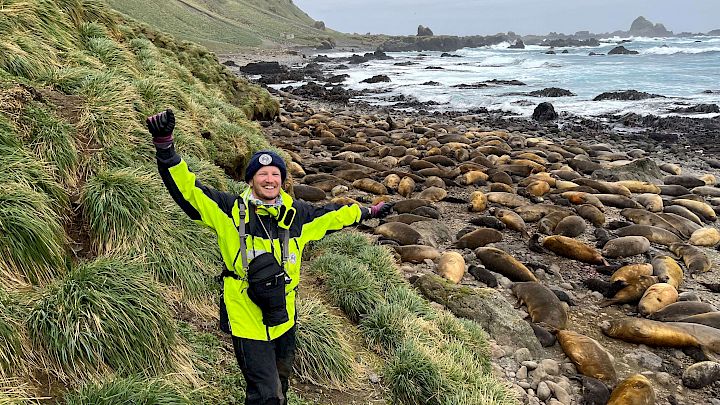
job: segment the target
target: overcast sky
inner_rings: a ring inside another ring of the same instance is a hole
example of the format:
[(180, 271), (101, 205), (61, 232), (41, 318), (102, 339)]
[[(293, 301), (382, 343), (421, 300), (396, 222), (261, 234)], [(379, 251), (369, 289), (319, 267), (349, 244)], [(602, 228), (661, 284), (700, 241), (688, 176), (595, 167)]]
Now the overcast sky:
[(571, 34), (582, 29), (597, 33), (628, 30), (633, 20), (641, 15), (655, 23), (663, 23), (667, 29), (676, 32), (707, 32), (714, 29), (720, 29), (720, 0), (714, 0), (294, 0), (294, 3), (315, 19), (324, 21), (329, 28), (348, 33), (382, 33), (396, 35), (415, 35), (420, 24), (430, 27), (435, 34), (460, 35), (484, 35), (510, 31), (520, 34), (545, 34), (552, 31)]

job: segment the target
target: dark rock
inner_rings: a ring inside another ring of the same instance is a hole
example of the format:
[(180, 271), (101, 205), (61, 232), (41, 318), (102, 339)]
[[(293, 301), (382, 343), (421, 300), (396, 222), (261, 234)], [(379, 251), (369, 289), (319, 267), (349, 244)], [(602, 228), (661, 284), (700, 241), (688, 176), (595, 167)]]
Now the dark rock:
[(329, 50), (334, 48), (335, 47), (335, 43), (334, 39), (330, 38), (326, 38), (321, 40), (319, 45), (315, 49), (322, 50)]
[(331, 62), (333, 60), (326, 55), (319, 55), (314, 58), (313, 59), (314, 62), (323, 63)]
[(559, 117), (554, 108), (552, 104), (548, 102), (543, 102), (538, 105), (535, 109), (532, 115), (532, 119), (538, 121), (549, 121), (557, 119)]
[(434, 34), (432, 30), (428, 27), (422, 26), (424, 25), (419, 25), (417, 29), (417, 36), (420, 37), (424, 37), (433, 36)]
[(525, 49), (525, 45), (522, 39), (517, 39), (516, 42), (508, 47), (510, 49)]
[(485, 83), (495, 85), (507, 85), (520, 86), (524, 86), (527, 84), (518, 80), (503, 80), (493, 79), (491, 80), (487, 80), (482, 83)]
[(410, 61), (406, 61), (404, 62), (399, 62), (392, 64), (395, 66), (409, 66), (416, 65), (419, 63)]
[(626, 55), (635, 55), (640, 53), (638, 51), (630, 50), (627, 49), (623, 46), (617, 46), (608, 52), (608, 55), (615, 55), (619, 54)]
[(584, 40), (570, 39), (546, 39), (539, 45), (544, 46), (561, 48), (566, 47), (595, 46), (600, 46), (600, 42), (594, 38)]
[(238, 66), (235, 61), (231, 60), (228, 60), (222, 63), (222, 64), (229, 67), (236, 67)]
[(363, 56), (369, 60), (387, 60), (394, 59), (386, 54), (386, 53), (380, 50), (377, 50), (372, 53), (365, 53)]
[(336, 75), (331, 77), (327, 80), (329, 84), (330, 83), (335, 84), (340, 83), (344, 81), (350, 77), (348, 74), (339, 74), (341, 75)]
[(589, 56), (604, 56), (604, 54), (600, 53), (596, 53), (591, 51), (588, 55)]
[(428, 70), (444, 70), (444, 68), (439, 66), (429, 66), (424, 69)]
[(462, 83), (460, 84), (451, 86), (452, 88), (469, 89), (476, 89), (488, 87), (488, 85), (484, 83), (480, 83), (468, 84)]
[(563, 54), (567, 54), (570, 52), (566, 49), (561, 52)]
[(554, 55), (557, 53), (553, 50), (549, 50), (544, 53), (546, 54)]
[(635, 101), (653, 98), (665, 98), (665, 96), (643, 92), (640, 92), (636, 90), (626, 90), (624, 91), (605, 92), (595, 97), (592, 101), (615, 100), (631, 100)]
[(460, 55), (452, 54), (445, 52), (441, 54), (441, 57), (446, 57), (461, 58), (462, 56)]
[(632, 36), (658, 37), (662, 37), (671, 36), (672, 32), (667, 30), (664, 25), (659, 23), (654, 24), (641, 16), (633, 21), (630, 28), (629, 33)]
[(360, 64), (368, 62), (370, 60), (366, 57), (355, 54), (353, 54), (348, 62), (348, 63), (353, 64)]
[(720, 113), (720, 107), (716, 104), (700, 104), (690, 107), (677, 108), (670, 111), (676, 113)]
[(370, 78), (360, 81), (363, 83), (370, 83), (370, 84), (374, 83), (387, 82), (391, 82), (390, 78), (386, 75), (377, 75)]
[(422, 83), (422, 85), (429, 86), (437, 86), (442, 85), (438, 82), (433, 81), (430, 81)]
[(283, 73), (287, 72), (287, 68), (281, 65), (277, 62), (257, 62), (253, 63), (249, 63), (246, 65), (239, 68), (241, 72), (252, 75), (275, 74)]
[(540, 90), (533, 91), (527, 94), (536, 97), (561, 97), (574, 96), (576, 95), (568, 90), (554, 87), (550, 87), (552, 88), (547, 88)]

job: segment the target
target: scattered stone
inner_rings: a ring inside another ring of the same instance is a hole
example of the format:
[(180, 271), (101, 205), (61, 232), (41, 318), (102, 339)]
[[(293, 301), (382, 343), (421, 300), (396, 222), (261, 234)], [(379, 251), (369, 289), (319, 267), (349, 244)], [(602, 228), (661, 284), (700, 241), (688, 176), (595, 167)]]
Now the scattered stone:
[(546, 401), (551, 395), (551, 391), (547, 384), (544, 382), (540, 382), (538, 385), (537, 393), (537, 397), (542, 401)]
[(536, 121), (550, 121), (558, 119), (559, 115), (556, 113), (554, 108), (552, 104), (547, 102), (541, 102), (535, 109), (532, 115), (532, 119)]
[(709, 361), (704, 361), (702, 362), (696, 363), (687, 368), (683, 373), (682, 378), (682, 382), (684, 386), (695, 389), (704, 387), (708, 385), (712, 384), (716, 381), (720, 380), (720, 363)]
[(538, 367), (538, 363), (534, 361), (530, 360), (526, 361), (524, 361), (520, 363), (527, 368), (529, 370), (533, 370), (537, 368)]
[(528, 370), (526, 366), (521, 366), (516, 375), (517, 379), (519, 380), (523, 380), (527, 379), (528, 375)]
[(548, 375), (552, 376), (556, 376), (559, 375), (560, 371), (559, 370), (559, 366), (558, 362), (552, 359), (545, 359), (541, 360), (540, 365)]
[(532, 355), (529, 349), (524, 347), (515, 351), (513, 355), (513, 357), (517, 363), (519, 363), (523, 364), (523, 362), (528, 361), (532, 359)]

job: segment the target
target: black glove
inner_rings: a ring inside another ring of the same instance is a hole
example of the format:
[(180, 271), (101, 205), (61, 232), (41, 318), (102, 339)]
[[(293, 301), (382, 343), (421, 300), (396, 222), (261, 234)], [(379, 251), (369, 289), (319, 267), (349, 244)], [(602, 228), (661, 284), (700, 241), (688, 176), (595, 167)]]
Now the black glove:
[(389, 215), (392, 210), (394, 204), (383, 202), (377, 204), (369, 207), (369, 218), (377, 218), (382, 219)]
[(173, 111), (170, 108), (165, 111), (149, 117), (146, 120), (147, 127), (153, 138), (154, 144), (159, 148), (165, 149), (171, 145), (173, 140), (173, 132), (175, 125), (175, 119)]

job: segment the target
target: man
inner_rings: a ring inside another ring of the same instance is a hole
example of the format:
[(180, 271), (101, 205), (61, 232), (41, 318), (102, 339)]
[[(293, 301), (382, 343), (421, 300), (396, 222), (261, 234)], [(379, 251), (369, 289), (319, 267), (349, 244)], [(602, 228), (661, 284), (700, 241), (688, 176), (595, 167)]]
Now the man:
[(392, 208), (390, 204), (381, 203), (370, 207), (362, 208), (357, 205), (331, 205), (317, 207), (301, 201), (295, 201), (281, 187), (287, 176), (286, 165), (282, 158), (272, 151), (257, 152), (251, 158), (246, 169), (245, 180), (250, 187), (239, 196), (222, 192), (202, 185), (174, 149), (172, 133), (176, 122), (171, 109), (147, 118), (147, 125), (155, 145), (159, 171), (164, 183), (174, 200), (190, 218), (213, 229), (218, 237), (218, 243), (226, 269), (224, 273), (224, 301), (229, 320), (229, 328), (238, 362), (247, 383), (246, 405), (278, 405), (287, 403), (288, 378), (292, 370), (295, 350), (296, 315), (295, 308), (296, 291), (300, 278), (300, 263), (303, 249), (308, 242), (321, 239), (327, 232), (338, 230), (369, 218), (382, 218), (388, 215)]

